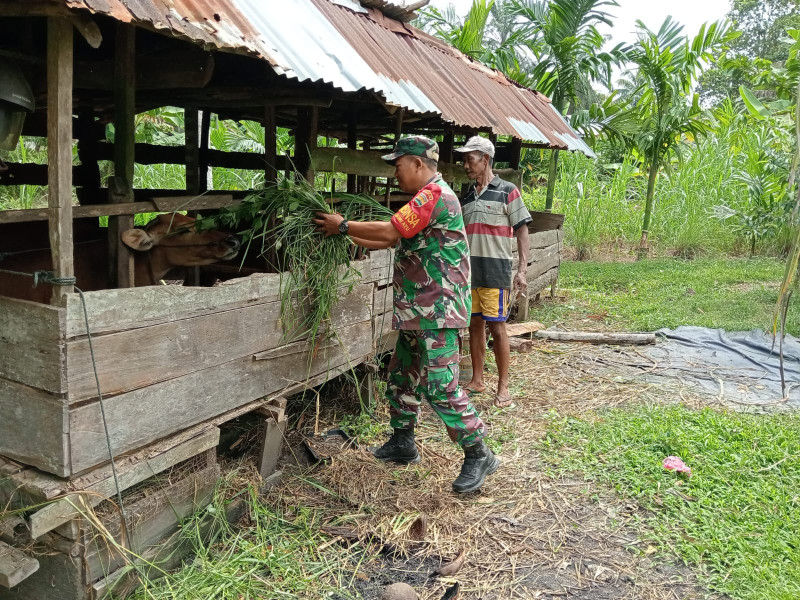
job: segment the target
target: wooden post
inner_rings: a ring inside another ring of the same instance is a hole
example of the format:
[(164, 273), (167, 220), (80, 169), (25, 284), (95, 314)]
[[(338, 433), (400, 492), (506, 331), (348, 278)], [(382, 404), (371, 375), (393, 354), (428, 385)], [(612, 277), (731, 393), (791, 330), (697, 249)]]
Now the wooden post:
[(519, 169), (521, 160), (522, 140), (512, 136), (511, 145), (511, 155), (509, 163), (509, 167), (512, 169)]
[[(347, 144), (349, 149), (357, 150), (357, 125), (355, 112), (350, 112), (348, 119)], [(351, 194), (355, 194), (357, 189), (357, 176), (354, 174), (347, 174), (347, 193)]]
[[(72, 92), (73, 78), (73, 27), (71, 22), (65, 18), (49, 17), (47, 24), (47, 100), (49, 233), (54, 277), (66, 278), (74, 276), (73, 255), (72, 212), (72, 128), (73, 96)], [(73, 284), (53, 286), (52, 304), (63, 304), (67, 294), (73, 292)]]
[[(198, 193), (203, 193), (209, 190), (209, 159), (208, 159), (210, 140), (210, 130), (211, 110), (201, 110), (199, 138), (200, 155), (199, 158), (199, 184)], [(212, 190), (213, 188), (213, 173), (212, 175)]]
[(184, 111), (185, 137), (186, 190), (188, 195), (199, 195), (201, 186), (200, 180), (201, 176), (200, 161), (200, 113), (195, 107), (185, 107)]
[[(135, 135), (135, 26), (117, 22), (116, 29), (114, 81), (115, 122), (114, 156), (114, 177), (111, 184), (109, 202), (114, 203), (133, 202), (134, 151)], [(109, 218), (109, 256), (110, 282), (120, 288), (134, 287), (134, 260), (132, 251), (121, 242), (121, 234), (135, 225), (132, 214)]]
[[(454, 135), (452, 129), (448, 127), (444, 133), (443, 140), (440, 146), (440, 161), (447, 164), (452, 164), (453, 162)], [(446, 182), (453, 188), (454, 184), (453, 180), (452, 181)]]
[[(277, 133), (276, 110), (274, 105), (266, 105), (264, 114), (265, 140), (265, 187), (277, 183)], [(266, 240), (268, 247), (266, 259), (268, 264), (277, 267), (277, 250), (275, 247), (274, 234), (270, 234), (270, 240)], [(275, 227), (276, 221), (275, 214), (269, 216), (269, 226), (270, 232)]]
[[(402, 129), (404, 113), (404, 108), (401, 107), (395, 115), (395, 123), (394, 140), (395, 146), (399, 141), (402, 134)], [(387, 183), (385, 193), (385, 203), (388, 209), (390, 205), (390, 187), (393, 177), (387, 177)]]
[(277, 183), (277, 154), (276, 113), (274, 105), (267, 105), (265, 109), (264, 117), (265, 137), (265, 184)]
[[(184, 107), (185, 142), (185, 174), (187, 195), (191, 197), (198, 196), (206, 183), (206, 175), (201, 167), (200, 149), (201, 127), (201, 112), (195, 107)], [(200, 285), (200, 267), (187, 268), (183, 285), (194, 286)], [(194, 217), (198, 215), (197, 211), (189, 210), (188, 215)]]
[(101, 182), (100, 171), (98, 161), (98, 135), (93, 113), (91, 109), (80, 111), (77, 122), (78, 156), (81, 163), (78, 198), (81, 205), (85, 205), (102, 203), (99, 193)]
[(298, 123), (295, 135), (295, 165), (298, 173), (313, 185), (314, 183), (315, 173), (312, 168), (311, 155), (317, 144), (318, 122), (318, 107), (302, 107), (298, 109)]

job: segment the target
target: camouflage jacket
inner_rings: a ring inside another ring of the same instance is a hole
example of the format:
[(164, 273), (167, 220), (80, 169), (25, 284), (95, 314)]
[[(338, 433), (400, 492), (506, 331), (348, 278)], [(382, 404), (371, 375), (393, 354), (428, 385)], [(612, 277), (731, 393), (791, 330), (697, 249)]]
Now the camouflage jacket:
[(437, 172), (435, 178), (418, 192), (415, 197), (392, 217), (392, 223), (402, 236), (395, 250), (393, 283), (394, 297), (393, 329), (421, 330), (468, 327), (471, 312), (470, 261), (468, 246), (460, 204), (455, 194)]

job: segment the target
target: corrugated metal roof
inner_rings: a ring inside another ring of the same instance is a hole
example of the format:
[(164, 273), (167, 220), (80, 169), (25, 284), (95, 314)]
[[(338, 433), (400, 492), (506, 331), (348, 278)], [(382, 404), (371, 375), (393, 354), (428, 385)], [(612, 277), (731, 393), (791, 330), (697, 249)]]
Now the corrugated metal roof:
[(370, 90), (380, 94), (388, 104), (399, 106), (419, 114), (436, 114), (452, 125), (475, 129), (491, 129), (495, 134), (509, 135), (555, 148), (574, 150), (593, 156), (592, 151), (568, 125), (543, 95), (515, 84), (502, 75), (472, 60), (439, 40), (387, 15), (406, 16), (402, 7), (392, 6), (382, 0), (255, 0), (58, 0), (73, 8), (81, 8), (108, 15), (125, 22), (145, 22), (158, 29), (165, 29), (204, 44), (264, 57), (278, 74), (301, 81), (322, 81), (346, 92)]

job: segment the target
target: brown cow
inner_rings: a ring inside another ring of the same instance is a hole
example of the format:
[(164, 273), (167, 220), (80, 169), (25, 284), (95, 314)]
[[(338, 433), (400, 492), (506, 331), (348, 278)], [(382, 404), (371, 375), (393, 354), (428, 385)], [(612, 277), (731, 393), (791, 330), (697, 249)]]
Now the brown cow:
[[(212, 230), (196, 231), (193, 218), (178, 214), (162, 214), (155, 218), (145, 228), (127, 230), (120, 235), (123, 242), (135, 251), (135, 286), (154, 285), (171, 270), (178, 267), (191, 267), (207, 265), (236, 257), (241, 247), (240, 239), (227, 233)], [(40, 246), (33, 250), (15, 254), (17, 248), (11, 247), (10, 235), (3, 236), (0, 232), (0, 269), (20, 271), (30, 273), (39, 270), (52, 270), (50, 250), (41, 248), (43, 234), (41, 224), (36, 223), (37, 230), (29, 236), (27, 231), (22, 231), (27, 224), (14, 224), (9, 226), (18, 238)], [(107, 268), (108, 260), (108, 244), (104, 238), (82, 241), (76, 240), (74, 251), (76, 286), (85, 291), (108, 288)], [(52, 286), (41, 283), (34, 289), (31, 279), (0, 272), (0, 296), (5, 296), (44, 303), (48, 303), (52, 293)], [(105, 230), (97, 228), (95, 235), (100, 236)], [(10, 252), (3, 259), (2, 252)]]

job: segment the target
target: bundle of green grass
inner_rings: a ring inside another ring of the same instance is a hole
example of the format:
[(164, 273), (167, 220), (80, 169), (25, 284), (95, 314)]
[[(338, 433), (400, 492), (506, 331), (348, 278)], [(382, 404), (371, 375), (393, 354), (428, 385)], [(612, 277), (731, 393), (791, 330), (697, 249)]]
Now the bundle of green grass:
[(246, 249), (244, 255), (256, 243), (261, 255), (273, 262), (272, 267), (285, 277), (281, 282), (282, 302), (282, 315), (287, 338), (295, 339), (307, 335), (314, 344), (321, 335), (328, 335), (332, 309), (338, 300), (350, 291), (361, 273), (353, 264), (356, 248), (349, 237), (337, 235), (326, 237), (316, 230), (313, 220), (317, 212), (339, 213), (349, 220), (389, 220), (393, 212), (368, 196), (347, 194), (339, 194), (328, 200), (307, 181), (301, 178), (296, 180), (286, 179), (249, 196), (238, 206), (226, 208), (213, 218), (204, 220), (203, 226), (247, 227), (238, 232)]

